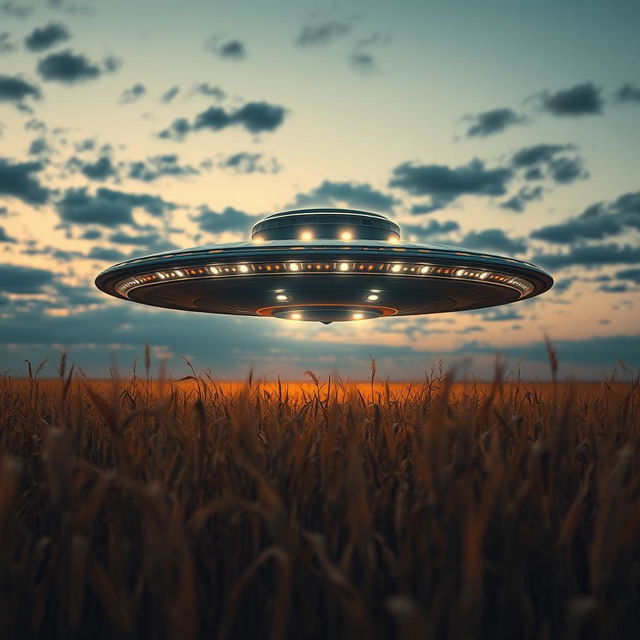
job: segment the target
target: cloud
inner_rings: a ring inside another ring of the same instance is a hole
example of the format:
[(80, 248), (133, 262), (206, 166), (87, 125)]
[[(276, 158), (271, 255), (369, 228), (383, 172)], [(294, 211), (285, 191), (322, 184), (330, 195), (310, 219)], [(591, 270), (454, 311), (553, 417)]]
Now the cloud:
[(16, 243), (17, 241), (16, 239), (8, 235), (5, 230), (3, 226), (0, 226), (0, 243)]
[(538, 186), (531, 188), (525, 186), (520, 188), (516, 195), (505, 201), (500, 204), (501, 207), (520, 213), (525, 210), (526, 203), (541, 199), (544, 191), (542, 187)]
[(47, 141), (44, 137), (38, 137), (32, 141), (29, 147), (28, 151), (29, 155), (39, 155), (49, 153), (51, 149)]
[(114, 58), (107, 58), (101, 66), (91, 62), (83, 54), (77, 54), (68, 49), (64, 51), (50, 54), (40, 60), (37, 66), (37, 71), (44, 81), (55, 81), (67, 84), (78, 83), (97, 78), (104, 73), (115, 71), (119, 65), (118, 61)]
[(226, 93), (221, 89), (217, 86), (206, 83), (201, 83), (196, 85), (191, 92), (191, 94), (200, 94), (205, 96), (212, 97), (220, 101), (226, 97)]
[(93, 246), (86, 256), (87, 258), (102, 261), (114, 263), (121, 262), (127, 259), (128, 256), (122, 252), (116, 249), (99, 246)]
[(563, 268), (573, 266), (581, 266), (592, 268), (614, 264), (635, 264), (640, 262), (640, 247), (634, 247), (627, 245), (621, 246), (612, 243), (596, 245), (583, 245), (571, 248), (567, 253), (541, 253), (534, 256), (532, 262), (548, 268)]
[(406, 236), (416, 236), (418, 242), (431, 239), (435, 236), (445, 235), (460, 229), (459, 224), (455, 221), (449, 220), (441, 223), (436, 220), (430, 219), (427, 225), (407, 224), (402, 224), (402, 233)]
[(117, 176), (118, 172), (111, 159), (108, 155), (103, 155), (93, 162), (85, 162), (76, 157), (70, 158), (66, 165), (68, 169), (78, 170), (87, 178), (91, 180), (103, 181), (108, 178)]
[(566, 220), (558, 224), (546, 226), (534, 231), (529, 235), (533, 238), (560, 244), (567, 244), (587, 240), (601, 240), (607, 237), (617, 235), (628, 229), (640, 230), (640, 191), (621, 195), (615, 201), (607, 203), (597, 203), (589, 207), (578, 216)]
[(50, 194), (50, 190), (42, 185), (33, 174), (40, 172), (43, 168), (42, 164), (38, 162), (14, 163), (4, 158), (0, 158), (0, 195), (11, 196), (19, 199), (28, 204), (43, 204), (48, 201)]
[(86, 188), (72, 189), (66, 190), (62, 199), (55, 204), (62, 222), (82, 225), (91, 224), (114, 228), (121, 224), (136, 226), (132, 213), (134, 208), (141, 208), (151, 215), (158, 217), (175, 207), (173, 203), (166, 202), (162, 198), (145, 194), (132, 194), (103, 188), (99, 188), (94, 195), (89, 195)]
[(25, 47), (30, 51), (35, 52), (43, 51), (69, 39), (70, 35), (67, 29), (63, 24), (57, 23), (49, 23), (43, 27), (34, 29), (24, 40)]
[(133, 162), (129, 164), (128, 178), (139, 180), (146, 182), (151, 182), (165, 176), (182, 177), (200, 174), (199, 170), (189, 165), (179, 165), (179, 157), (175, 154), (165, 154), (151, 157), (144, 161)]
[(480, 313), (483, 317), (484, 321), (489, 322), (498, 322), (520, 320), (524, 319), (524, 316), (519, 312), (514, 309), (505, 309), (494, 309), (487, 311), (482, 309)]
[(11, 40), (11, 34), (8, 32), (0, 32), (0, 55), (4, 55), (9, 54), (15, 51), (17, 47)]
[(28, 18), (33, 11), (34, 7), (30, 6), (19, 5), (14, 2), (4, 2), (0, 7), (0, 12), (9, 17), (18, 19), (22, 20)]
[(236, 209), (232, 207), (227, 207), (221, 212), (216, 212), (205, 206), (201, 206), (199, 214), (191, 219), (199, 225), (201, 231), (218, 234), (227, 231), (234, 231), (247, 232), (258, 218)]
[(353, 25), (352, 21), (348, 21), (330, 20), (331, 21), (317, 22), (303, 26), (299, 34), (295, 40), (295, 44), (302, 47), (315, 46), (323, 46), (328, 44), (347, 35), (351, 32)]
[(632, 85), (628, 83), (618, 89), (615, 93), (615, 97), (618, 102), (640, 103), (640, 87)]
[(430, 196), (431, 201), (424, 208), (423, 212), (427, 212), (442, 208), (463, 195), (475, 195), (498, 196), (506, 194), (506, 186), (513, 176), (511, 169), (504, 167), (487, 169), (482, 161), (478, 159), (474, 159), (466, 165), (457, 167), (436, 164), (426, 165), (418, 165), (406, 162), (397, 166), (393, 171), (393, 175), (388, 186), (400, 188), (415, 196)]
[(228, 156), (219, 162), (218, 166), (223, 169), (231, 169), (240, 174), (249, 174), (254, 173), (273, 174), (278, 173), (282, 167), (275, 158), (266, 159), (262, 153), (239, 152)]
[(119, 102), (121, 104), (130, 104), (138, 100), (143, 97), (146, 93), (146, 87), (140, 83), (136, 83), (131, 87), (123, 91), (120, 97)]
[(519, 115), (509, 108), (497, 108), (476, 114), (465, 116), (465, 119), (474, 122), (465, 133), (466, 137), (485, 137), (502, 131), (511, 126), (524, 123), (527, 119)]
[(589, 175), (584, 166), (584, 160), (579, 156), (560, 156), (559, 154), (576, 149), (575, 145), (569, 144), (541, 144), (525, 147), (514, 153), (511, 159), (511, 165), (516, 169), (525, 169), (525, 179), (542, 179), (545, 175), (558, 184), (568, 184), (580, 179), (584, 179)]
[(7, 264), (0, 264), (0, 291), (9, 293), (26, 294), (40, 293), (45, 286), (51, 284), (53, 280), (53, 276), (50, 270)]
[(518, 238), (513, 239), (508, 237), (503, 230), (496, 228), (492, 228), (479, 231), (471, 231), (465, 235), (462, 241), (462, 246), (472, 249), (497, 251), (502, 253), (513, 254), (524, 253), (527, 249), (526, 239)]
[(598, 291), (609, 293), (622, 293), (626, 292), (630, 290), (629, 286), (626, 284), (615, 284), (611, 285), (607, 284), (604, 284), (598, 287)]
[(567, 117), (575, 117), (587, 115), (593, 115), (602, 114), (604, 103), (602, 96), (602, 89), (597, 87), (592, 82), (587, 82), (570, 88), (551, 93), (547, 91), (540, 94), (540, 98), (541, 108), (554, 116)]
[(353, 68), (360, 73), (364, 74), (368, 74), (376, 71), (376, 62), (374, 56), (368, 52), (357, 51), (350, 54), (349, 61)]
[(640, 268), (632, 268), (628, 269), (619, 271), (615, 274), (616, 278), (624, 280), (630, 280), (636, 284), (640, 284)]
[(0, 102), (13, 102), (19, 104), (26, 98), (39, 99), (41, 96), (40, 89), (35, 85), (28, 82), (17, 76), (11, 76), (0, 74)]
[(185, 118), (176, 119), (169, 127), (158, 134), (159, 138), (181, 140), (190, 132), (206, 129), (217, 131), (233, 126), (241, 126), (249, 132), (255, 134), (275, 130), (283, 123), (286, 111), (283, 107), (263, 102), (249, 102), (234, 111), (228, 111), (221, 107), (211, 107), (197, 115), (192, 124)]
[(162, 94), (160, 100), (164, 103), (168, 103), (172, 101), (176, 97), (180, 90), (179, 86), (175, 85), (169, 89)]
[(566, 144), (549, 144), (543, 143), (522, 148), (512, 155), (511, 161), (512, 165), (517, 168), (526, 168), (550, 162), (559, 153), (567, 150), (571, 150), (575, 149), (574, 145)]
[(219, 36), (213, 36), (205, 42), (205, 48), (209, 50), (220, 58), (229, 60), (238, 61), (245, 59), (247, 56), (247, 52), (244, 43), (237, 39), (232, 39), (221, 41), (220, 40)]
[(326, 206), (345, 205), (349, 207), (360, 208), (376, 211), (389, 211), (398, 203), (397, 199), (390, 195), (375, 189), (367, 183), (337, 182), (325, 180), (316, 188), (308, 192), (296, 194), (293, 206), (301, 207), (314, 206)]
[(584, 166), (584, 161), (578, 156), (571, 158), (563, 157), (555, 158), (548, 163), (548, 171), (550, 176), (556, 183), (563, 184), (569, 184), (579, 179), (584, 179), (589, 175)]

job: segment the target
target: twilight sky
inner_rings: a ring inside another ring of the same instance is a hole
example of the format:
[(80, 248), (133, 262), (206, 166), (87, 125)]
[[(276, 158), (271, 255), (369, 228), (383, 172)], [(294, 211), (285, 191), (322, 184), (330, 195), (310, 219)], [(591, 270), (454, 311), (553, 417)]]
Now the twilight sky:
[[(527, 376), (548, 376), (542, 335), (548, 333), (558, 348), (562, 375), (586, 379), (609, 373), (618, 359), (637, 370), (640, 361), (640, 4), (635, 0), (538, 0), (352, 2), (157, 0), (87, 2), (0, 0), (0, 368), (22, 376), (25, 359), (56, 361), (61, 348), (89, 375), (105, 376), (115, 353), (122, 370), (150, 344), (174, 375), (185, 375), (183, 357), (220, 378), (243, 377), (251, 365), (260, 374), (301, 379), (306, 369), (364, 378), (373, 355), (383, 376), (418, 379), (441, 358), (481, 377), (490, 375), (498, 351)], [(541, 298), (492, 310), (330, 325), (153, 310), (110, 298), (93, 288), (94, 275), (118, 260), (172, 248), (245, 239), (251, 225), (265, 214), (292, 206), (347, 206), (382, 212), (400, 222), (406, 239), (458, 245), (531, 260), (552, 272), (557, 286)]]

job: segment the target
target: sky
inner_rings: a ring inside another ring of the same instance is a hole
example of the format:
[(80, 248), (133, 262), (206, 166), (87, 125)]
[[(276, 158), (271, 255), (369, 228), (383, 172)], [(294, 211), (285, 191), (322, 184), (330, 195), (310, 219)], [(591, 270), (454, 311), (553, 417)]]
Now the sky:
[[(175, 377), (188, 374), (187, 362), (222, 379), (243, 378), (252, 367), (256, 374), (300, 380), (308, 369), (322, 375), (335, 371), (353, 380), (367, 377), (372, 356), (382, 377), (418, 380), (442, 363), (462, 376), (491, 377), (498, 355), (511, 373), (544, 379), (550, 374), (543, 337), (548, 334), (558, 352), (561, 377), (590, 380), (640, 366), (640, 5), (637, 1), (441, 1), (351, 2), (155, 0), (88, 2), (0, 0), (0, 372), (25, 375), (25, 361), (49, 360), (43, 375), (53, 375), (62, 350), (89, 376), (104, 377), (114, 365), (125, 372), (150, 344), (156, 367), (163, 363)], [(94, 289), (94, 276), (115, 262), (158, 251), (246, 239), (252, 224), (267, 214), (289, 208), (312, 206), (352, 207), (384, 213), (401, 225), (404, 239), (454, 245), (530, 260), (553, 274), (556, 287), (541, 297), (496, 309), (325, 325), (151, 309), (111, 298)]]

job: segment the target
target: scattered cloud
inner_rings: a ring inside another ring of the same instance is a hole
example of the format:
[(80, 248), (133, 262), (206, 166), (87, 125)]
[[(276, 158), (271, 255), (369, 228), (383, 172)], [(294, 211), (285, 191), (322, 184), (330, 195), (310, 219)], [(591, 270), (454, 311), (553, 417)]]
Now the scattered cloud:
[(63, 24), (52, 22), (42, 27), (34, 29), (24, 40), (24, 44), (27, 49), (32, 52), (40, 52), (57, 45), (69, 39), (71, 34)]
[(0, 5), (0, 13), (12, 18), (14, 18), (22, 20), (28, 18), (32, 14), (34, 7), (30, 5), (20, 5), (14, 2), (7, 1)]
[(205, 48), (213, 53), (220, 58), (229, 60), (238, 61), (245, 59), (247, 56), (247, 51), (243, 42), (238, 39), (221, 39), (220, 36), (212, 36), (205, 42)]
[(328, 20), (320, 22), (311, 23), (303, 26), (300, 32), (295, 40), (295, 44), (302, 47), (317, 46), (324, 46), (329, 44), (334, 41), (347, 36), (351, 31), (353, 27), (353, 21)]
[(518, 213), (524, 211), (527, 203), (532, 201), (541, 200), (544, 190), (540, 185), (532, 188), (525, 186), (519, 189), (517, 193), (506, 201), (502, 202), (500, 206)]
[(570, 248), (568, 252), (558, 253), (541, 253), (533, 256), (533, 262), (547, 268), (556, 269), (574, 266), (582, 266), (588, 268), (593, 268), (616, 264), (635, 264), (640, 262), (640, 247), (627, 245), (621, 246), (611, 243), (610, 244), (588, 245), (582, 245)]
[(4, 55), (9, 54), (15, 51), (17, 47), (11, 38), (11, 34), (8, 32), (0, 32), (0, 55)]
[(249, 174), (254, 173), (273, 174), (278, 173), (282, 167), (275, 158), (267, 158), (261, 153), (238, 152), (225, 157), (218, 163), (218, 167), (225, 169), (231, 169), (240, 174)]
[(513, 154), (511, 161), (512, 165), (517, 168), (526, 168), (537, 165), (549, 163), (559, 153), (569, 150), (575, 149), (574, 145), (566, 144), (549, 144), (543, 143), (522, 148)]
[(100, 246), (93, 246), (85, 256), (90, 259), (114, 263), (126, 260), (128, 256), (124, 253), (116, 249)]
[(70, 168), (78, 168), (87, 179), (98, 181), (103, 181), (109, 178), (117, 176), (118, 172), (111, 159), (108, 155), (103, 155), (93, 162), (85, 162), (73, 156), (66, 165)]
[(5, 230), (3, 226), (0, 226), (0, 243), (6, 243), (4, 244), (12, 243), (16, 243), (17, 241), (16, 239), (8, 235)]
[(548, 172), (550, 176), (556, 183), (563, 184), (569, 184), (579, 179), (584, 179), (589, 175), (584, 166), (584, 160), (578, 156), (570, 158), (564, 157), (555, 158), (548, 163)]
[(512, 169), (504, 167), (487, 169), (480, 159), (474, 159), (466, 165), (458, 167), (452, 167), (437, 164), (423, 165), (406, 162), (399, 165), (393, 170), (393, 176), (389, 182), (389, 186), (402, 189), (415, 196), (430, 196), (430, 202), (422, 206), (421, 213), (427, 213), (444, 207), (451, 203), (461, 196), (468, 195), (500, 196), (506, 193), (507, 186), (513, 175)]
[(583, 158), (577, 155), (569, 156), (560, 154), (576, 150), (575, 144), (550, 144), (542, 143), (522, 148), (514, 153), (511, 159), (511, 165), (516, 169), (521, 169), (525, 171), (524, 178), (528, 180), (538, 180), (547, 177), (559, 184), (569, 184), (579, 179), (585, 179), (589, 175), (585, 168)]
[(77, 54), (70, 50), (66, 50), (50, 54), (40, 60), (37, 66), (37, 71), (43, 80), (60, 82), (66, 84), (73, 84), (87, 81), (98, 77), (104, 73), (115, 71), (119, 65), (118, 61), (114, 58), (107, 58), (101, 65), (90, 62), (83, 54)]
[(0, 74), (0, 102), (12, 102), (16, 104), (21, 104), (27, 98), (38, 99), (42, 96), (38, 86), (27, 81), (18, 76), (12, 76)]
[(636, 284), (640, 284), (640, 268), (632, 268), (619, 271), (615, 274), (616, 278), (624, 280), (630, 280)]
[(367, 52), (361, 51), (355, 51), (350, 54), (349, 61), (353, 69), (363, 74), (369, 74), (376, 71), (376, 61), (373, 55)]
[(570, 218), (558, 224), (546, 226), (534, 231), (530, 234), (532, 238), (559, 244), (568, 244), (588, 240), (601, 240), (608, 237), (617, 235), (628, 229), (640, 230), (640, 191), (622, 195), (612, 202), (606, 203), (597, 203), (589, 207), (577, 217)]
[(19, 199), (28, 204), (38, 205), (46, 203), (50, 195), (50, 190), (42, 185), (34, 175), (43, 169), (43, 165), (39, 162), (13, 163), (9, 160), (5, 158), (0, 158), (0, 196), (11, 196)]
[(228, 231), (247, 232), (253, 224), (257, 221), (257, 217), (246, 213), (231, 207), (227, 207), (221, 212), (216, 212), (202, 205), (199, 209), (199, 214), (192, 218), (199, 226), (202, 231), (216, 234)]
[(7, 264), (0, 264), (0, 290), (7, 293), (28, 294), (40, 293), (45, 286), (53, 283), (53, 276), (50, 270)]
[(131, 162), (129, 165), (128, 178), (148, 182), (152, 182), (162, 177), (172, 176), (173, 177), (184, 177), (200, 174), (199, 170), (189, 165), (180, 165), (179, 158), (176, 154), (165, 154), (151, 157), (144, 161)]
[(436, 220), (432, 219), (426, 225), (410, 224), (403, 224), (402, 227), (403, 236), (407, 236), (412, 239), (414, 236), (417, 242), (430, 240), (438, 236), (447, 235), (460, 229), (458, 222), (451, 220), (445, 221), (441, 223)]
[(56, 208), (62, 222), (81, 225), (86, 225), (90, 224), (114, 228), (122, 224), (136, 225), (133, 216), (133, 209), (141, 208), (151, 215), (158, 217), (176, 207), (172, 203), (166, 202), (161, 197), (144, 194), (132, 194), (103, 188), (99, 188), (94, 195), (89, 194), (86, 188), (72, 188), (66, 190), (62, 199), (56, 203)]
[(367, 183), (337, 182), (325, 180), (317, 187), (307, 192), (297, 194), (292, 206), (302, 207), (311, 206), (328, 206), (345, 205), (349, 207), (360, 208), (374, 211), (389, 211), (398, 203), (397, 199), (390, 195), (377, 190)]
[(37, 156), (46, 154), (52, 151), (45, 137), (40, 136), (32, 141), (29, 147), (28, 154)]
[(221, 101), (226, 97), (226, 93), (222, 89), (217, 86), (206, 83), (201, 83), (196, 85), (191, 92), (191, 95), (198, 94), (213, 98), (219, 101)]
[(615, 93), (615, 97), (618, 102), (636, 103), (640, 103), (640, 87), (627, 83), (618, 89)]
[(465, 247), (472, 249), (494, 251), (509, 254), (515, 254), (527, 252), (527, 241), (523, 238), (509, 238), (502, 229), (495, 228), (491, 228), (480, 231), (470, 231), (464, 237), (461, 244)]
[(510, 108), (497, 108), (473, 115), (467, 115), (464, 119), (473, 122), (466, 132), (466, 137), (486, 137), (500, 132), (511, 126), (526, 122), (526, 118), (519, 115)]
[(187, 133), (205, 129), (217, 131), (233, 126), (239, 126), (254, 134), (273, 131), (279, 127), (284, 121), (286, 110), (280, 106), (274, 105), (264, 102), (250, 102), (235, 110), (228, 111), (221, 107), (211, 107), (197, 115), (191, 124), (186, 118), (178, 118), (167, 128), (158, 134), (160, 138), (166, 139), (183, 140)]
[(123, 91), (119, 99), (119, 104), (130, 104), (138, 100), (143, 97), (146, 93), (146, 87), (140, 83), (136, 83), (131, 87)]
[(160, 100), (164, 103), (169, 103), (176, 97), (180, 90), (179, 86), (175, 85), (169, 89), (162, 94)]
[(609, 293), (624, 293), (630, 290), (629, 285), (622, 283), (620, 284), (614, 284), (610, 285), (608, 284), (604, 284), (598, 287), (598, 291)]
[(560, 90), (556, 92), (543, 92), (539, 95), (541, 108), (554, 116), (567, 117), (577, 117), (587, 115), (597, 115), (603, 113), (604, 101), (602, 95), (602, 89), (590, 82), (586, 82), (567, 89)]

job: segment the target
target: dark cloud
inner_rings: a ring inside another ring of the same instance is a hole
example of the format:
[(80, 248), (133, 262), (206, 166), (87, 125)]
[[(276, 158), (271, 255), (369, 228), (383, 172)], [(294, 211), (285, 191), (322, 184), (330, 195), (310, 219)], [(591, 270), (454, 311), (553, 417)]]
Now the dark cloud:
[(640, 268), (632, 268), (628, 269), (619, 271), (615, 274), (616, 278), (623, 280), (630, 280), (636, 284), (640, 284)]
[(99, 77), (102, 73), (115, 71), (119, 65), (118, 61), (114, 58), (107, 58), (101, 66), (91, 62), (83, 54), (77, 54), (68, 49), (64, 51), (50, 54), (40, 60), (37, 66), (37, 71), (44, 81), (55, 81), (67, 84), (72, 84), (82, 82)]
[(162, 94), (160, 98), (163, 103), (168, 103), (172, 101), (176, 97), (180, 90), (178, 86), (175, 85)]
[(174, 177), (182, 177), (200, 174), (199, 170), (189, 165), (180, 165), (178, 156), (174, 154), (166, 154), (151, 157), (144, 161), (133, 162), (129, 164), (128, 178), (139, 180), (146, 182), (151, 182), (163, 177), (171, 176)]
[(86, 229), (80, 236), (81, 239), (92, 240), (98, 239), (98, 238), (102, 237), (102, 231), (95, 229)]
[(406, 236), (417, 236), (417, 241), (428, 240), (434, 237), (448, 234), (459, 230), (459, 224), (455, 221), (449, 220), (441, 223), (436, 220), (430, 219), (427, 225), (407, 224), (402, 224), (402, 233)]
[(541, 179), (546, 175), (555, 182), (561, 184), (568, 184), (580, 179), (588, 178), (588, 173), (585, 169), (583, 159), (579, 156), (562, 156), (558, 154), (574, 150), (576, 145), (566, 144), (542, 144), (525, 147), (514, 153), (511, 159), (511, 165), (516, 169), (526, 169), (524, 176), (526, 180)]
[(622, 102), (636, 103), (640, 103), (640, 87), (632, 85), (628, 83), (618, 89), (615, 93), (615, 97), (617, 101)]
[(609, 293), (624, 293), (630, 290), (629, 286), (625, 284), (615, 284), (611, 285), (605, 284), (598, 287), (598, 291)]
[(265, 158), (262, 153), (239, 152), (228, 156), (219, 162), (218, 167), (225, 169), (231, 169), (238, 173), (244, 174), (257, 173), (274, 174), (279, 172), (282, 168), (275, 158)]
[(517, 168), (525, 168), (548, 163), (555, 158), (557, 154), (565, 151), (575, 149), (574, 145), (566, 144), (547, 144), (544, 143), (522, 148), (513, 154), (511, 161), (512, 165)]
[(47, 49), (69, 39), (70, 35), (67, 29), (63, 24), (57, 23), (50, 23), (42, 27), (34, 29), (24, 40), (25, 47), (32, 52), (39, 52)]
[(376, 61), (373, 55), (366, 52), (356, 51), (350, 54), (349, 59), (350, 64), (357, 72), (364, 74), (368, 74), (376, 71)]
[(0, 102), (12, 102), (17, 104), (28, 98), (39, 99), (41, 95), (40, 90), (37, 86), (28, 82), (17, 76), (0, 75)]
[(0, 226), (0, 243), (16, 243), (17, 241), (16, 239), (8, 235), (5, 230), (3, 226)]
[(18, 163), (14, 163), (4, 158), (0, 158), (0, 196), (13, 196), (23, 201), (28, 204), (44, 204), (49, 198), (50, 194), (50, 190), (42, 185), (34, 175), (43, 169), (43, 165), (38, 162)]
[(476, 114), (465, 116), (465, 119), (469, 120), (473, 123), (466, 132), (466, 137), (485, 137), (500, 132), (513, 125), (524, 123), (526, 119), (519, 115), (509, 108), (497, 108)]
[(202, 206), (198, 215), (193, 218), (202, 231), (212, 233), (221, 233), (227, 231), (234, 231), (247, 232), (258, 218), (236, 209), (232, 207), (227, 207), (221, 212), (217, 212), (213, 211), (206, 206)]
[(79, 170), (87, 179), (98, 181), (103, 181), (109, 178), (118, 176), (118, 172), (111, 159), (108, 155), (102, 155), (93, 162), (85, 162), (76, 157), (72, 157), (67, 163), (67, 168), (74, 170)]
[(330, 43), (349, 34), (353, 26), (352, 22), (348, 21), (331, 20), (331, 21), (318, 22), (311, 24), (304, 25), (301, 30), (295, 41), (296, 45), (305, 47), (310, 46), (322, 46)]
[(568, 251), (563, 253), (543, 253), (533, 256), (533, 262), (547, 268), (556, 269), (574, 266), (580, 266), (592, 268), (613, 264), (635, 264), (640, 262), (640, 247), (634, 247), (627, 245), (621, 246), (614, 244), (599, 245), (584, 245), (573, 247)]
[(29, 147), (28, 151), (29, 155), (40, 155), (48, 153), (52, 150), (51, 149), (47, 141), (44, 137), (38, 137), (32, 141)]
[(278, 128), (282, 123), (287, 111), (282, 107), (264, 102), (250, 102), (234, 111), (228, 111), (221, 107), (211, 107), (197, 115), (191, 124), (186, 118), (180, 118), (174, 121), (169, 127), (158, 134), (160, 138), (182, 140), (187, 133), (194, 131), (206, 129), (217, 131), (224, 129), (230, 126), (241, 126), (251, 133), (257, 134), (267, 131), (272, 131)]
[(244, 43), (237, 39), (230, 39), (221, 41), (219, 37), (213, 36), (206, 41), (205, 47), (219, 57), (225, 59), (237, 61), (244, 60), (247, 56), (247, 52)]
[(140, 83), (136, 83), (131, 87), (123, 91), (119, 99), (120, 104), (130, 104), (138, 100), (143, 97), (146, 93), (146, 87)]
[(597, 87), (591, 82), (576, 85), (568, 89), (560, 90), (554, 93), (548, 92), (543, 92), (540, 96), (541, 105), (542, 109), (556, 116), (564, 116), (573, 117), (587, 115), (593, 115), (602, 114), (604, 103), (602, 96), (602, 89)]
[(293, 206), (326, 206), (345, 205), (350, 207), (366, 209), (376, 211), (390, 211), (398, 201), (392, 196), (375, 189), (370, 185), (366, 183), (336, 182), (325, 180), (316, 188), (308, 192), (297, 194)]
[(503, 230), (496, 228), (482, 230), (478, 232), (472, 231), (466, 234), (462, 241), (462, 246), (472, 249), (495, 251), (502, 253), (511, 254), (525, 253), (527, 249), (527, 242), (522, 238), (511, 238), (506, 235)]
[(158, 217), (176, 207), (172, 203), (166, 202), (162, 198), (145, 194), (132, 194), (103, 188), (99, 188), (94, 195), (88, 194), (86, 188), (66, 190), (64, 196), (56, 205), (57, 210), (63, 223), (69, 223), (82, 225), (91, 224), (107, 227), (116, 227), (121, 224), (135, 225), (133, 218), (133, 209), (141, 208), (151, 215)]
[(226, 97), (226, 93), (221, 89), (217, 86), (206, 83), (200, 83), (194, 87), (191, 93), (194, 94), (200, 94), (208, 97), (212, 97), (220, 101)]
[(93, 246), (86, 257), (90, 259), (114, 263), (126, 260), (128, 256), (122, 252), (116, 249), (99, 246)]
[(483, 317), (484, 321), (491, 322), (496, 322), (520, 320), (524, 319), (523, 315), (514, 309), (504, 308), (506, 309), (494, 309), (487, 311), (483, 310), (479, 312)]
[(531, 188), (525, 186), (520, 188), (516, 195), (513, 196), (509, 199), (501, 203), (501, 207), (520, 213), (525, 209), (527, 203), (533, 201), (541, 199), (544, 191), (542, 187), (538, 186)]
[(551, 178), (556, 182), (560, 184), (569, 184), (577, 180), (586, 178), (590, 174), (585, 170), (582, 158), (576, 156), (572, 158), (564, 157), (555, 158), (548, 163), (548, 172)]
[(29, 294), (40, 293), (45, 286), (51, 284), (53, 280), (53, 276), (50, 270), (7, 264), (0, 264), (0, 291), (11, 293), (24, 294)]
[(513, 175), (512, 171), (508, 168), (502, 167), (488, 169), (480, 159), (474, 159), (465, 166), (455, 167), (434, 164), (428, 165), (418, 165), (407, 162), (395, 167), (389, 186), (403, 189), (412, 195), (419, 196), (430, 196), (431, 202), (423, 206), (424, 213), (444, 207), (463, 195), (475, 195), (496, 196), (505, 195), (507, 185)]
[(619, 197), (614, 202), (593, 204), (577, 217), (570, 218), (558, 224), (546, 226), (532, 232), (530, 237), (554, 243), (567, 244), (587, 240), (601, 240), (607, 237), (617, 235), (628, 229), (640, 230), (640, 191), (625, 194)]

